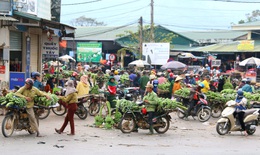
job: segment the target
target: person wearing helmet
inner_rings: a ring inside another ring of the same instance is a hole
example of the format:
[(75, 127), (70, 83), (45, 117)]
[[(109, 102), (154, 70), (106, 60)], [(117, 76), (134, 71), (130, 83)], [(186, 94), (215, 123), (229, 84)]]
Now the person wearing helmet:
[(185, 119), (188, 120), (188, 116), (189, 116), (191, 111), (199, 100), (199, 96), (197, 95), (199, 95), (203, 92), (200, 91), (205, 87), (203, 83), (202, 82), (197, 85), (197, 86), (190, 89), (189, 103), (189, 107), (186, 112)]
[(245, 112), (243, 111), (246, 110), (247, 99), (244, 96), (243, 90), (241, 89), (240, 89), (237, 91), (237, 95), (235, 100), (236, 102), (235, 110), (236, 109), (234, 113), (234, 116), (236, 119), (237, 117), (241, 126), (242, 131), (243, 131), (245, 136), (247, 136), (247, 134), (244, 121), (243, 122)]
[(120, 79), (120, 75), (117, 74), (119, 74), (118, 70), (115, 70), (114, 73), (114, 77), (116, 82), (118, 83)]
[(37, 137), (41, 137), (39, 130), (39, 125), (38, 125), (36, 120), (35, 115), (33, 108), (34, 104), (34, 98), (35, 96), (39, 96), (43, 97), (44, 96), (48, 99), (50, 99), (50, 97), (42, 92), (40, 90), (33, 86), (34, 82), (33, 79), (29, 78), (25, 80), (25, 86), (21, 87), (15, 94), (15, 95), (23, 98), (26, 99), (27, 102), (26, 107), (26, 112), (27, 112), (30, 124), (32, 130), (36, 131), (36, 135)]
[(31, 73), (31, 77), (34, 81), (34, 82), (33, 86), (39, 89), (39, 90), (43, 90), (43, 85), (41, 81), (42, 81), (41, 76), (42, 75), (38, 72), (33, 72)]
[(251, 81), (250, 80), (246, 80), (245, 84), (242, 88), (242, 91), (248, 92), (252, 93), (253, 92), (252, 88), (250, 84)]

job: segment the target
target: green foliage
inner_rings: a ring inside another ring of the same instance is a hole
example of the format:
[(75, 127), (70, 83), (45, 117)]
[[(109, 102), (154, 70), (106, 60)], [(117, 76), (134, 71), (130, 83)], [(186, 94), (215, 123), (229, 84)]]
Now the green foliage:
[(5, 107), (17, 106), (20, 107), (25, 107), (27, 102), (24, 98), (19, 97), (14, 94), (14, 93), (11, 92), (9, 93), (4, 97), (1, 97), (1, 105), (5, 105)]
[(160, 84), (159, 83), (158, 88), (164, 90), (169, 90), (170, 88), (171, 83), (169, 82), (165, 82), (167, 83)]
[(180, 96), (184, 98), (189, 98), (190, 93), (190, 89), (188, 88), (183, 88), (181, 89), (180, 89), (174, 92), (176, 93), (173, 94)]
[(50, 99), (47, 99), (46, 96), (41, 96), (43, 97), (38, 96), (34, 97), (34, 100), (35, 104), (44, 106), (49, 107), (47, 106), (55, 105), (59, 100), (58, 96), (54, 95), (56, 94), (47, 93), (43, 93), (48, 96), (49, 96)]

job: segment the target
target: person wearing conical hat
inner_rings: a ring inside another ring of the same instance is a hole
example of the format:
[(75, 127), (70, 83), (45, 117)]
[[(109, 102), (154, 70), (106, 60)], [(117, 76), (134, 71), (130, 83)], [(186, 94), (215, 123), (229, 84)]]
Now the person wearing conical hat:
[(173, 86), (172, 94), (174, 94), (174, 92), (180, 89), (181, 89), (181, 82), (183, 78), (181, 76), (177, 76), (177, 78), (176, 78), (174, 83)]

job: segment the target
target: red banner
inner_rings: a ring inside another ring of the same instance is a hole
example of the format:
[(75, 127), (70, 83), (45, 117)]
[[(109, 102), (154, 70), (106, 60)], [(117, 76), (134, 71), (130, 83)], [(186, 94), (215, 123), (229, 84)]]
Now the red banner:
[(0, 66), (0, 74), (5, 74), (5, 66), (1, 65)]

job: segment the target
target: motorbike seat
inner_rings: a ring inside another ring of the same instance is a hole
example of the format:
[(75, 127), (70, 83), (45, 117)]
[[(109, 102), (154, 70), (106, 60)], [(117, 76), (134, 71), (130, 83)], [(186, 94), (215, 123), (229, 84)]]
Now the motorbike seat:
[(254, 113), (257, 109), (247, 109), (249, 110), (244, 110), (245, 114), (244, 113), (244, 118), (249, 115)]

